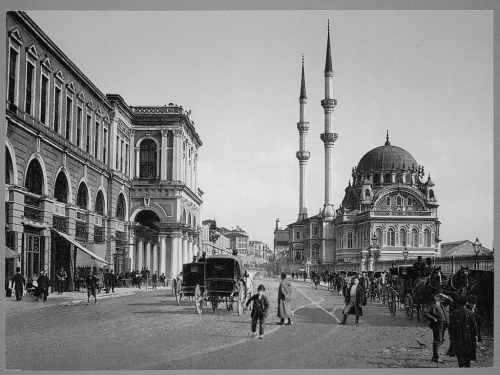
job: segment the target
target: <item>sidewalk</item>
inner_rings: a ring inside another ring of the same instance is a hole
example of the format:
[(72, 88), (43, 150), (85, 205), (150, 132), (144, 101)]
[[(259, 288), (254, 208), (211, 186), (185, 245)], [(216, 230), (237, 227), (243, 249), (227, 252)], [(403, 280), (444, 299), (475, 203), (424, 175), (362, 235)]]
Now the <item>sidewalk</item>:
[[(5, 297), (4, 301), (5, 313), (8, 314), (23, 311), (27, 311), (56, 306), (67, 306), (87, 303), (87, 289), (81, 289), (80, 291), (66, 292), (59, 296), (57, 293), (49, 294), (46, 303), (41, 302), (37, 302), (37, 297), (28, 295), (24, 296), (21, 301), (16, 301), (15, 296), (11, 297)], [(135, 287), (125, 288), (127, 287), (115, 288), (115, 293), (109, 292), (107, 295), (103, 288), (103, 290), (97, 294), (97, 301), (99, 302), (108, 298), (122, 297), (133, 294), (137, 292), (146, 292), (145, 285), (140, 288)], [(167, 295), (171, 295), (171, 287), (163, 287), (157, 287), (157, 290), (164, 290)], [(90, 296), (90, 303), (93, 304), (94, 300), (93, 296)], [(147, 292), (152, 291), (151, 287), (148, 287)]]

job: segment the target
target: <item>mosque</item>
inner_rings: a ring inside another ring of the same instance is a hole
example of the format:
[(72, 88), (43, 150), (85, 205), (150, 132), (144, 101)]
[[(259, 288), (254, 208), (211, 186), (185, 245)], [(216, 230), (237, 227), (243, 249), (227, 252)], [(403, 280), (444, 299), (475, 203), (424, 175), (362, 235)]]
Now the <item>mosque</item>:
[[(307, 101), (305, 85), (304, 62), (302, 60), (302, 76), (299, 102), (300, 106), (300, 119), (297, 125), (299, 132), (299, 150), (296, 155), (299, 161), (299, 212), (297, 221), (287, 225), (288, 247), (281, 258), (287, 260), (286, 269), (292, 272), (302, 269), (309, 271), (322, 268), (343, 269), (346, 264), (354, 265), (359, 270), (373, 270), (375, 261), (434, 256), (440, 256), (439, 222), (437, 214), (438, 202), (435, 193), (435, 185), (429, 176), (425, 179), (424, 169), (408, 151), (391, 144), (387, 131), (385, 143), (367, 152), (352, 170), (352, 180), (345, 189), (345, 195), (338, 209), (334, 209), (332, 188), (333, 146), (338, 137), (333, 131), (333, 113), (338, 101), (333, 98), (333, 74), (330, 41), (329, 25), (324, 76), (325, 80), (325, 97), (321, 102), (324, 112), (324, 132), (320, 136), (324, 143), (325, 155), (325, 198), (323, 208), (319, 214), (308, 218), (306, 201), (307, 173), (307, 164), (310, 154), (306, 149), (306, 138), (309, 127), (306, 117), (306, 107)], [(277, 219), (275, 233), (279, 233), (279, 219)]]

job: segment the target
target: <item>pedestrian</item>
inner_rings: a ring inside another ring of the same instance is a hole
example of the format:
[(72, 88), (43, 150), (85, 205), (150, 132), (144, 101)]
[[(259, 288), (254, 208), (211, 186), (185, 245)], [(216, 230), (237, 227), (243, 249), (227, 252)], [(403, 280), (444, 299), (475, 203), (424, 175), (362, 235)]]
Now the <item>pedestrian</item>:
[(48, 295), (49, 281), (45, 270), (43, 270), (37, 280), (39, 295), (37, 301), (38, 303), (43, 297), (43, 302), (46, 303)]
[(467, 298), (467, 305), (466, 305), (469, 310), (473, 312), (475, 320), (476, 320), (478, 343), (482, 342), (481, 331), (481, 330), (483, 319), (480, 312), (476, 307), (477, 303), (477, 296), (473, 295), (469, 295)]
[(162, 284), (163, 282), (163, 286), (166, 287), (165, 282), (166, 278), (164, 274), (165, 273), (162, 273), (159, 278), (159, 280)]
[(364, 290), (364, 300), (362, 304), (364, 306), (365, 306), (367, 302), (369, 289), (370, 285), (370, 281), (365, 271), (362, 271), (362, 275), (360, 279), (360, 283)]
[(142, 272), (142, 270), (140, 274), (138, 269), (136, 272), (136, 285), (137, 285), (140, 290), (141, 288), (142, 278), (141, 274)]
[(92, 271), (88, 275), (86, 280), (87, 288), (87, 293), (88, 299), (86, 304), (88, 305), (89, 304), (89, 300), (91, 295), (94, 296), (95, 302), (95, 304), (98, 304), (97, 299), (97, 292), (99, 279), (97, 274), (97, 270)]
[(281, 277), (281, 282), (279, 286), (278, 293), (278, 306), (277, 315), (280, 320), (278, 325), (283, 325), (286, 318), (289, 322), (285, 325), (292, 325), (293, 323), (291, 319), (293, 317), (293, 313), (291, 307), (292, 289), (292, 285), (289, 280), (286, 279), (286, 274), (282, 272)]
[(65, 285), (67, 276), (67, 274), (63, 267), (62, 266), (60, 270), (57, 274), (58, 286), (58, 294), (60, 294), (62, 295), (65, 289)]
[(429, 320), (429, 326), (433, 333), (433, 355), (431, 361), (438, 363), (445, 363), (439, 357), (439, 353), (438, 348), (443, 344), (444, 340), (444, 335), (449, 323), (449, 316), (446, 308), (443, 302), (448, 302), (452, 300), (443, 294), (437, 293), (434, 296), (434, 301), (427, 312), (422, 315), (426, 316)]
[(304, 282), (305, 282), (307, 278), (307, 274), (304, 270), (303, 274)]
[(434, 267), (432, 263), (432, 259), (431, 257), (427, 257), (426, 260), (425, 270), (424, 272), (425, 276), (429, 277), (435, 270), (436, 268)]
[(152, 287), (153, 289), (157, 289), (157, 281), (158, 277), (157, 272), (156, 270), (152, 277)]
[(106, 268), (106, 272), (104, 276), (104, 285), (106, 294), (108, 294), (110, 290), (111, 282), (111, 275), (109, 271), (111, 270), (107, 269)]
[(74, 272), (74, 285), (75, 291), (79, 291), (80, 289), (80, 280), (79, 271), (77, 267)]
[(245, 307), (248, 308), (249, 304), (253, 302), (251, 316), (252, 320), (251, 327), (252, 332), (251, 336), (254, 337), (256, 334), (257, 322), (259, 321), (260, 324), (259, 329), (259, 338), (262, 339), (264, 334), (264, 325), (268, 310), (269, 310), (269, 303), (267, 298), (264, 294), (265, 290), (265, 285), (259, 285), (257, 290), (257, 294), (255, 294), (246, 302)]
[(477, 327), (476, 320), (472, 311), (467, 308), (467, 298), (464, 296), (459, 296), (457, 303), (458, 307), (451, 315), (449, 325), (449, 332), (450, 344), (453, 348), (454, 354), (456, 355), (459, 367), (464, 368), (462, 367), (470, 368), (470, 361), (476, 361), (477, 333)]
[(116, 275), (114, 274), (114, 270), (111, 270), (110, 275), (110, 285), (112, 293), (115, 293), (115, 286), (117, 286), (118, 279)]
[(20, 272), (20, 267), (16, 267), (16, 274), (13, 276), (12, 281), (12, 289), (15, 291), (16, 301), (20, 301), (22, 298), (26, 285), (26, 280)]
[(343, 311), (343, 319), (340, 324), (346, 325), (347, 315), (355, 315), (355, 325), (359, 325), (359, 317), (362, 316), (362, 306), (364, 302), (364, 289), (359, 282), (359, 279), (356, 275), (352, 280), (350, 285), (346, 291), (344, 295), (346, 305)]
[(98, 293), (101, 293), (102, 289), (104, 285), (104, 277), (102, 268), (98, 270), (97, 275), (97, 287)]

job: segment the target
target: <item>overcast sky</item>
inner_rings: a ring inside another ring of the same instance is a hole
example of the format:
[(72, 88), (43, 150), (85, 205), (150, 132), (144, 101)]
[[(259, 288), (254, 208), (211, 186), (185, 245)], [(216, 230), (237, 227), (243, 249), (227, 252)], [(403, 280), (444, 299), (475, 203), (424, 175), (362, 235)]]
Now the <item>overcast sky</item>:
[(272, 249), (275, 220), (280, 217), (282, 227), (297, 220), (299, 209), (299, 165), (295, 155), (299, 148), (298, 120), (302, 53), (304, 53), (307, 96), (307, 120), (310, 124), (306, 145), (311, 154), (307, 169), (307, 208), (310, 216), (317, 214), (324, 203), (324, 147), (320, 137), (324, 130), (324, 115), (320, 102), (324, 97), (324, 73), (328, 18), (330, 20), (332, 56), (334, 75), (334, 96), (338, 101), (333, 118), (333, 131), (339, 135), (333, 150), (333, 204), (338, 209), (351, 176), (351, 170), (368, 151), (384, 144), (387, 130), (392, 144), (408, 151), (432, 178), (439, 203), (440, 234), (443, 242), (478, 239), (489, 249), (493, 246), (493, 11), (224, 11), (154, 12), (28, 11), (29, 15), (59, 47), (103, 93), (118, 93), (131, 105), (162, 105), (172, 102), (192, 111), (192, 117), (203, 144), (199, 151), (199, 187), (205, 192), (201, 219), (216, 219), (219, 226), (230, 228), (240, 226), (254, 240), (265, 241)]

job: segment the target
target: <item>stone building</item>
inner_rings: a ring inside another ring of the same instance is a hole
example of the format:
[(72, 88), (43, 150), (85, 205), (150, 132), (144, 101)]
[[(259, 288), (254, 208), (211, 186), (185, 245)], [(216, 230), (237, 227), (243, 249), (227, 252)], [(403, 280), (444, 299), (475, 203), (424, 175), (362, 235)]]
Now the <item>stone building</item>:
[(191, 112), (171, 103), (163, 106), (130, 106), (117, 94), (103, 94), (30, 18), (25, 12), (7, 12), (7, 96), (6, 121), (6, 245), (19, 254), (18, 264), (27, 280), (36, 279), (42, 269), (48, 270), (51, 281), (55, 287), (55, 271), (63, 267), (69, 274), (67, 289), (71, 290), (74, 267), (95, 265), (113, 268), (117, 272), (146, 267), (170, 277), (178, 273), (183, 263), (199, 252), (200, 214), (203, 192), (198, 188), (197, 177), (198, 150), (202, 144), (190, 116)]
[(205, 252), (208, 257), (215, 255), (231, 254), (232, 252), (230, 245), (230, 239), (223, 234), (219, 232), (217, 240), (215, 242), (211, 241), (210, 236), (210, 231), (211, 225), (216, 222), (213, 220), (204, 220), (202, 223), (202, 231), (201, 242), (202, 252)]
[(238, 251), (239, 256), (246, 256), (248, 253), (248, 243), (249, 237), (246, 232), (238, 226), (236, 227), (238, 228), (229, 230), (229, 229), (222, 227), (220, 228), (220, 232), (226, 236), (230, 241), (230, 248)]

